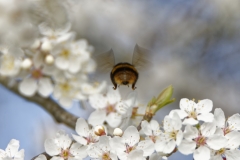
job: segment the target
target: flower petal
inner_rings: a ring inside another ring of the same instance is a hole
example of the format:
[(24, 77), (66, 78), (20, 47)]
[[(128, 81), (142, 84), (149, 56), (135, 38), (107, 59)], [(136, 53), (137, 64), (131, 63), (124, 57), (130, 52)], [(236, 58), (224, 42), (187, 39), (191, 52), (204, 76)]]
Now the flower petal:
[(197, 116), (198, 121), (199, 120), (201, 120), (205, 122), (212, 122), (214, 119), (214, 115), (211, 113), (204, 113)]
[(35, 160), (47, 160), (46, 156), (42, 154), (38, 156)]
[(89, 131), (89, 127), (86, 121), (82, 118), (78, 118), (77, 122), (76, 123), (76, 128), (75, 129), (78, 134), (83, 137), (88, 137), (90, 129)]
[(236, 114), (232, 115), (234, 116), (229, 117), (227, 123), (228, 121), (229, 127), (233, 130), (240, 130), (240, 114), (238, 113)]
[(179, 130), (176, 137), (176, 143), (178, 146), (181, 142), (183, 138), (183, 134), (182, 130)]
[(201, 101), (197, 103), (197, 108), (196, 109), (197, 113), (208, 113), (212, 110), (213, 104), (213, 102), (212, 101), (208, 99), (203, 99), (205, 100), (201, 100)]
[(213, 135), (209, 137), (206, 142), (211, 149), (218, 150), (225, 147), (227, 143), (227, 140), (224, 136), (220, 135)]
[(55, 144), (56, 142), (58, 146), (65, 150), (65, 149), (69, 148), (72, 142), (72, 141), (68, 134), (67, 134), (63, 131), (58, 131), (56, 134), (57, 139), (56, 137), (55, 142)]
[(39, 94), (43, 96), (44, 97), (48, 97), (53, 91), (53, 85), (50, 79), (48, 78), (41, 78), (39, 81), (39, 86), (38, 90)]
[(119, 126), (121, 124), (122, 120), (122, 116), (117, 113), (111, 113), (107, 115), (106, 120), (106, 121), (109, 125), (110, 126), (114, 128)]
[(84, 138), (83, 137), (72, 134), (73, 139), (79, 143), (83, 145), (87, 145), (87, 140)]
[(201, 132), (204, 137), (208, 137), (214, 134), (216, 130), (216, 125), (213, 121), (213, 123), (211, 123), (206, 122), (202, 124), (200, 128)]
[(125, 144), (122, 142), (122, 138), (117, 136), (118, 137), (112, 137), (114, 138), (110, 139), (109, 143), (111, 148), (118, 154), (125, 153), (124, 151), (126, 150)]
[(20, 151), (15, 154), (14, 159), (15, 160), (24, 160), (24, 150), (22, 148)]
[(240, 154), (240, 150), (236, 149), (237, 150), (229, 150), (225, 151), (226, 159), (229, 160), (239, 160)]
[(81, 59), (80, 61), (79, 57), (75, 56), (71, 56), (69, 60), (71, 63), (69, 63), (69, 67), (68, 67), (70, 72), (74, 74), (78, 72), (81, 68)]
[(216, 122), (216, 125), (220, 128), (224, 128), (225, 124), (225, 116), (223, 110), (220, 108), (216, 108), (214, 112), (214, 118)]
[(228, 139), (227, 143), (226, 148), (233, 149), (235, 149), (239, 147), (240, 143), (240, 132), (234, 131), (233, 131), (229, 133), (224, 136)]
[(103, 123), (106, 119), (106, 114), (105, 110), (95, 110), (95, 111), (91, 113), (88, 119), (88, 123), (92, 125), (93, 126), (99, 125), (103, 124)]
[(107, 107), (107, 98), (101, 94), (95, 94), (89, 97), (89, 102), (92, 107), (96, 109), (102, 109)]
[(66, 70), (69, 66), (69, 59), (59, 56), (58, 56), (55, 61), (56, 68), (57, 66), (59, 69)]
[[(151, 120), (150, 123), (151, 129), (155, 132), (159, 132), (159, 123), (155, 120)], [(154, 133), (154, 135), (155, 135), (155, 134)]]
[(197, 104), (193, 101), (186, 98), (184, 98), (180, 100), (180, 109), (188, 113), (189, 112), (190, 112), (194, 111), (197, 106)]
[(87, 156), (87, 152), (86, 151), (88, 147), (89, 146), (82, 146), (82, 145), (78, 143), (74, 143), (71, 145), (70, 152), (71, 154), (80, 159), (85, 158)]
[(143, 151), (141, 150), (132, 150), (134, 151), (130, 152), (127, 158), (127, 160), (145, 160), (145, 158), (143, 156)]
[(123, 141), (129, 145), (129, 146), (133, 146), (137, 143), (139, 142), (140, 136), (138, 131), (136, 127), (134, 126), (129, 126), (125, 131), (122, 137)]
[(61, 153), (61, 147), (60, 147), (55, 143), (55, 139), (46, 139), (44, 145), (46, 153), (50, 155), (51, 156), (57, 155)]
[(27, 79), (22, 79), (24, 80), (20, 82), (19, 86), (19, 90), (21, 93), (22, 94), (26, 96), (30, 96), (29, 97), (34, 95), (37, 90), (37, 83), (34, 79), (30, 78), (25, 78)]
[(188, 114), (184, 111), (179, 109), (175, 109), (171, 111), (170, 110), (169, 116), (172, 117), (173, 117), (173, 114), (176, 113), (179, 115), (180, 119), (182, 119), (188, 116)]
[(55, 156), (50, 159), (51, 160), (64, 160), (64, 158), (57, 156)]
[(149, 160), (162, 160), (162, 158), (158, 153), (154, 153), (150, 156)]
[(192, 141), (183, 140), (179, 146), (178, 145), (178, 150), (183, 154), (187, 155), (193, 153), (196, 147), (196, 143)]
[(188, 124), (185, 128), (184, 134), (184, 138), (191, 141), (193, 139), (197, 137), (198, 137), (198, 135), (199, 133), (197, 128), (189, 125)]
[(199, 148), (195, 150), (193, 154), (194, 160), (209, 160), (210, 158), (210, 149), (204, 146), (200, 146)]
[(114, 104), (120, 101), (121, 100), (121, 96), (119, 92), (119, 90), (113, 90), (111, 86), (110, 88), (109, 86), (107, 94), (108, 103), (110, 104)]
[(145, 120), (141, 122), (142, 132), (143, 130), (144, 134), (148, 135), (148, 136), (152, 135), (152, 132), (151, 125)]
[(193, 118), (185, 118), (182, 124), (185, 125), (194, 125), (198, 124), (198, 121)]
[(208, 137), (214, 134), (216, 130), (216, 124), (214, 123), (208, 123), (206, 122), (202, 124), (200, 128), (201, 132), (204, 137)]
[(19, 147), (19, 141), (15, 139), (12, 139), (9, 143), (6, 149), (6, 152), (9, 157), (13, 157), (17, 154)]
[(155, 148), (154, 147), (154, 142), (153, 144), (152, 140), (142, 140), (144, 141), (140, 141), (138, 144), (137, 149), (142, 150), (143, 150), (143, 156), (149, 156), (154, 152)]

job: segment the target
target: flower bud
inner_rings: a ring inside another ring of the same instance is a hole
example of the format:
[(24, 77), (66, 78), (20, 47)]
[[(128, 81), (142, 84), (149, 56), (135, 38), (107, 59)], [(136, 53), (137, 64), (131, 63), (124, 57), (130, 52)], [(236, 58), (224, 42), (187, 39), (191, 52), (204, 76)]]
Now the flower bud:
[(27, 58), (23, 60), (21, 64), (21, 67), (24, 69), (28, 69), (32, 66), (32, 62), (31, 59)]
[(120, 128), (115, 128), (113, 134), (115, 136), (122, 136), (123, 132)]
[(42, 44), (41, 49), (42, 51), (47, 52), (51, 51), (52, 49), (52, 44), (48, 41), (44, 41)]
[(101, 136), (106, 135), (105, 128), (103, 126), (99, 125), (97, 125), (96, 127), (95, 125), (94, 132), (97, 136)]
[(169, 104), (175, 101), (175, 98), (171, 99), (173, 91), (173, 87), (171, 85), (169, 86), (160, 93), (157, 98), (153, 97), (152, 99), (148, 104), (146, 111), (152, 114), (155, 114), (158, 110), (162, 108), (168, 104)]
[(47, 55), (45, 58), (45, 62), (48, 64), (53, 64), (54, 60), (54, 57), (51, 55)]

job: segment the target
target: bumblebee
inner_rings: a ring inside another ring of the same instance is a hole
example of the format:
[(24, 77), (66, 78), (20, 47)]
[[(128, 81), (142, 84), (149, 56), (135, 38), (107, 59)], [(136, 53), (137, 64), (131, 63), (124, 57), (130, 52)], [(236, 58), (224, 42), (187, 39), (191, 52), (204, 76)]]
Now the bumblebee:
[(110, 73), (110, 77), (112, 82), (114, 86), (113, 89), (115, 90), (121, 85), (128, 85), (126, 86), (132, 85), (132, 89), (135, 90), (136, 88), (135, 86), (139, 77), (138, 69), (146, 68), (150, 63), (152, 63), (147, 60), (149, 55), (149, 50), (143, 48), (136, 45), (134, 49), (132, 60), (132, 64), (125, 62), (121, 62), (117, 64), (115, 64), (115, 62), (114, 53), (112, 49), (109, 51), (105, 53), (99, 55), (96, 59), (99, 66), (100, 67), (104, 70), (105, 70), (111, 67), (112, 69)]
[(119, 85), (132, 85), (132, 89), (134, 90), (136, 89), (135, 85), (138, 79), (138, 72), (136, 68), (133, 65), (126, 62), (122, 62), (117, 64), (116, 64), (113, 68), (110, 74), (110, 77), (112, 82), (114, 86), (113, 89), (116, 90), (118, 84)]

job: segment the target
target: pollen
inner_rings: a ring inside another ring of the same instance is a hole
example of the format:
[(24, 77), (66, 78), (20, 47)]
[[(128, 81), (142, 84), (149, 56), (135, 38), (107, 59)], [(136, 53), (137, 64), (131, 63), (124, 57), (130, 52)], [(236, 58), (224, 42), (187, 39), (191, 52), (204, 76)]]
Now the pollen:
[(224, 148), (221, 149), (216, 152), (217, 155), (221, 155), (224, 154), (226, 149)]
[(71, 90), (71, 86), (67, 83), (64, 83), (60, 84), (60, 87), (62, 91), (69, 92)]
[(6, 62), (4, 63), (3, 64), (3, 68), (6, 68), (8, 70), (12, 70), (14, 67), (14, 58), (11, 56), (4, 56), (3, 58), (3, 62)]
[(231, 129), (228, 127), (227, 127), (223, 129), (224, 135), (225, 135), (231, 132)]
[(60, 155), (64, 160), (69, 158), (71, 154), (70, 153), (68, 149), (64, 150), (62, 150), (60, 154)]
[(132, 151), (135, 150), (135, 146), (131, 146), (131, 147), (127, 145), (126, 146), (126, 151), (124, 152), (129, 153)]
[(34, 79), (38, 79), (42, 77), (42, 73), (40, 69), (37, 69), (33, 70), (31, 74)]
[(106, 108), (107, 115), (113, 112), (116, 112), (115, 105), (108, 105)]
[(59, 54), (65, 58), (68, 58), (70, 54), (70, 51), (66, 49), (63, 49), (61, 53)]
[(195, 141), (196, 142), (198, 146), (202, 146), (206, 144), (206, 138), (202, 136), (200, 136), (196, 138)]
[(190, 113), (189, 111), (188, 117), (190, 117), (196, 119), (197, 119), (197, 113), (195, 111), (191, 111)]
[(174, 131), (169, 133), (170, 138), (174, 139), (175, 141), (177, 136), (177, 131)]
[(102, 160), (111, 160), (109, 153), (103, 153), (102, 158)]

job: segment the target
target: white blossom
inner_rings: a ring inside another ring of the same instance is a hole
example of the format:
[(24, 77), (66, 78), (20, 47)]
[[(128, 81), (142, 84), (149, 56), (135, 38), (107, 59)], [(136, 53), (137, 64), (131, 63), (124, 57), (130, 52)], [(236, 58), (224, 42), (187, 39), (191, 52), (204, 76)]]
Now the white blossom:
[[(74, 37), (75, 36), (73, 32), (69, 32), (71, 28), (71, 24), (70, 23), (66, 23), (62, 28), (52, 29), (54, 28), (49, 27), (47, 23), (43, 23), (39, 25), (39, 29), (40, 33), (44, 36), (41, 40), (42, 46), (44, 51), (50, 51), (52, 47), (53, 46), (70, 40), (71, 41)], [(37, 46), (36, 44), (35, 46)]]
[(146, 140), (139, 142), (140, 138), (140, 136), (138, 130), (133, 126), (129, 126), (124, 132), (122, 136), (123, 137), (117, 137), (119, 136), (113, 137), (110, 141), (110, 145), (115, 151), (115, 152), (120, 160), (140, 159), (144, 159), (144, 157), (151, 155), (154, 151), (154, 146), (152, 141), (150, 140)]
[(227, 143), (221, 148), (212, 152), (213, 156), (212, 158), (211, 156), (211, 160), (216, 160), (226, 158), (228, 160), (238, 160), (238, 159), (240, 156), (240, 150), (238, 149), (240, 144), (240, 133), (235, 131), (233, 131), (224, 136), (227, 139)]
[[(88, 68), (83, 64), (88, 62), (91, 61), (90, 63), (92, 67), (95, 66), (95, 64), (90, 58), (90, 52), (88, 52), (87, 47), (88, 49), (88, 45), (87, 41), (82, 39), (75, 42), (71, 42), (60, 44), (59, 44), (53, 48), (53, 49), (51, 52), (52, 54), (55, 58), (55, 66), (61, 70), (66, 70), (74, 74), (82, 70), (84, 70), (86, 71), (85, 67)], [(90, 72), (94, 70), (96, 68), (94, 67), (94, 68), (90, 70)]]
[[(50, 79), (46, 77), (43, 77), (36, 79), (34, 77), (30, 77), (22, 80), (19, 85), (19, 90), (23, 95), (28, 96), (33, 96), (37, 91), (41, 96), (46, 97), (48, 97), (52, 92), (53, 91), (53, 87), (52, 83)], [(33, 72), (41, 72), (36, 70), (36, 71)], [(35, 74), (39, 74), (41, 73), (37, 73)]]
[[(89, 97), (89, 101), (92, 107), (96, 109), (95, 111), (91, 113), (88, 120), (91, 125), (97, 125), (102, 124), (106, 121), (110, 127), (117, 127), (121, 124), (123, 116), (121, 115), (128, 111), (126, 110), (131, 107), (132, 99), (121, 101), (121, 96), (118, 90), (113, 90), (110, 86), (106, 95), (100, 94), (96, 94)], [(126, 109), (124, 112), (119, 112), (120, 109), (118, 108)]]
[(178, 147), (178, 150), (182, 153), (187, 155), (193, 153), (193, 156), (195, 160), (203, 160), (201, 159), (209, 160), (210, 158), (211, 149), (216, 150), (218, 150), (222, 148), (226, 145), (227, 141), (227, 140), (224, 136), (220, 135), (216, 135), (214, 134), (216, 130), (216, 124), (214, 123), (208, 123), (206, 122), (201, 125), (199, 130), (195, 127), (188, 125), (186, 127), (184, 133), (184, 139)]
[(81, 159), (86, 157), (87, 156), (86, 152), (87, 146), (82, 146), (81, 144), (77, 143), (72, 143), (72, 141), (69, 137), (68, 135), (63, 132), (59, 131), (57, 133), (55, 138), (47, 139), (46, 138), (44, 145), (46, 153), (54, 158), (51, 159), (57, 158), (56, 159), (62, 160), (69, 159), (67, 160)]
[(221, 108), (216, 108), (214, 112), (214, 116), (215, 122), (217, 126), (218, 127), (223, 130), (224, 135), (225, 135), (231, 132), (232, 131), (239, 131), (240, 129), (240, 117), (239, 113), (233, 115), (226, 120), (225, 117), (224, 113)]
[(111, 151), (113, 151), (113, 148), (110, 147), (109, 141), (109, 137), (105, 136), (101, 136), (99, 139), (99, 142), (95, 143), (96, 144), (91, 145), (88, 151), (88, 155), (92, 158), (100, 160), (117, 160), (117, 155)]
[(182, 140), (183, 136), (182, 129), (181, 131), (182, 125), (182, 123), (180, 118), (177, 113), (175, 113), (171, 116), (165, 116), (163, 125), (164, 133), (161, 134), (159, 140), (158, 138), (155, 144), (155, 147), (157, 152), (161, 152), (169, 154), (170, 153), (175, 149), (175, 146), (180, 144)]
[(212, 110), (213, 105), (212, 101), (208, 99), (201, 100), (197, 103), (194, 102), (194, 101), (184, 98), (180, 100), (180, 111), (179, 109), (171, 111), (170, 115), (174, 113), (172, 112), (176, 112), (178, 113), (180, 118), (183, 119), (184, 119), (183, 124), (186, 125), (197, 125), (199, 120), (206, 122), (212, 122), (214, 118), (213, 114), (212, 113), (208, 113)]
[(148, 136), (147, 138), (151, 139), (154, 143), (156, 142), (161, 132), (160, 129), (159, 123), (155, 120), (151, 120), (149, 124), (146, 120), (145, 120), (141, 122), (141, 125), (143, 133), (147, 136)]
[(21, 58), (20, 60), (18, 56), (17, 58), (14, 54), (9, 53), (9, 50), (5, 48), (1, 50), (0, 51), (0, 75), (3, 76), (15, 76), (19, 73), (21, 65)]
[(19, 148), (19, 141), (15, 139), (12, 139), (9, 143), (5, 150), (5, 151), (1, 149), (0, 150), (0, 160), (24, 160), (24, 150), (22, 149), (19, 151), (18, 152)]
[(97, 136), (94, 132), (94, 130), (90, 129), (87, 122), (84, 119), (80, 118), (77, 121), (75, 131), (76, 129), (76, 131), (78, 135), (76, 135), (72, 134), (72, 135), (74, 139), (75, 140), (79, 143), (86, 146), (89, 145), (90, 145), (97, 142), (99, 138), (99, 136)]

